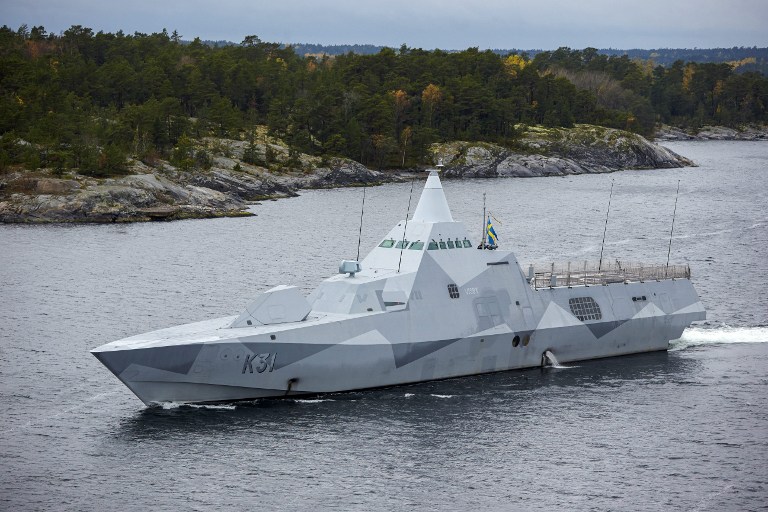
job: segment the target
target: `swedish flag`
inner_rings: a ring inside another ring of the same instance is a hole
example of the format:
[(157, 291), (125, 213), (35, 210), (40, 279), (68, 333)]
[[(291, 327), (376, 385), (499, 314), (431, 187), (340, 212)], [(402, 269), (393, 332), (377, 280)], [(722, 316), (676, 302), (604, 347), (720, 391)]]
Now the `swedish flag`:
[(488, 245), (495, 246), (498, 244), (498, 238), (491, 221), (491, 217), (489, 215), (487, 222), (486, 231), (487, 233)]

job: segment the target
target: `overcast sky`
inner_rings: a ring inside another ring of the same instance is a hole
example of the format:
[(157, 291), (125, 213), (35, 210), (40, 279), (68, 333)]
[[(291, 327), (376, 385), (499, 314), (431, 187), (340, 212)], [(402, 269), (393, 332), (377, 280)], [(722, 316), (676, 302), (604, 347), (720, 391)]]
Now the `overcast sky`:
[(485, 48), (554, 49), (558, 47), (637, 48), (768, 46), (768, 0), (486, 0), (385, 0), (377, 2), (356, 0), (0, 0), (0, 23), (16, 29), (22, 24), (44, 26), (49, 32), (58, 33), (75, 24), (110, 32), (158, 32), (165, 28), (177, 31), (186, 39), (242, 41), (244, 36), (254, 34), (268, 42), (337, 44), (366, 43), (398, 47), (404, 43), (410, 47), (460, 49), (475, 46)]

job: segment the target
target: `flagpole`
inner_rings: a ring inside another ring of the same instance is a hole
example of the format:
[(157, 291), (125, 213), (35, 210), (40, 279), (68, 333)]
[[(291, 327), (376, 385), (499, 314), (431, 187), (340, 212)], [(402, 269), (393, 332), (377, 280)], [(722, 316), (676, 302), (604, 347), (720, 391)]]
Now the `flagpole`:
[(484, 249), (485, 247), (486, 220), (486, 193), (483, 193), (483, 209), (482, 228), (482, 232), (479, 249)]

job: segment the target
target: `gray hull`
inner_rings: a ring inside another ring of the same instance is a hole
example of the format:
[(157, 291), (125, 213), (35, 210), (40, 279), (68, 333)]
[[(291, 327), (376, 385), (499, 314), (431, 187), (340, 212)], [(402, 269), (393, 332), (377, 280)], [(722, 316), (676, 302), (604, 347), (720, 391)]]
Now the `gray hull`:
[[(452, 221), (437, 175), (431, 175), (413, 218), (399, 223), (365, 259), (359, 272), (337, 275), (323, 282), (306, 300), (293, 288), (281, 287), (262, 293), (241, 315), (169, 328), (113, 342), (93, 350), (94, 355), (145, 403), (174, 402), (218, 402), (356, 390), (540, 366), (544, 352), (551, 351), (561, 363), (667, 349), (670, 340), (677, 339), (691, 322), (705, 319), (705, 312), (689, 278), (630, 280), (587, 285), (569, 282), (562, 286), (553, 278), (551, 287), (540, 287), (523, 272), (512, 252), (477, 250), (463, 242), (468, 236), (462, 224)], [(408, 241), (401, 250), (387, 241)]]

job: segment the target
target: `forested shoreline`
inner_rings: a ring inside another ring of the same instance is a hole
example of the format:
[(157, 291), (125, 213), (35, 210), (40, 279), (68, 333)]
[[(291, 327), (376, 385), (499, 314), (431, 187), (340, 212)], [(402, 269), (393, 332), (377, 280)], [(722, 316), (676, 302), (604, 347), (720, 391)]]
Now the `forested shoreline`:
[[(534, 55), (502, 55), (473, 48), (458, 52), (428, 51), (403, 46), (398, 50), (386, 48), (374, 55), (300, 56), (293, 49), (248, 36), (239, 45), (209, 46), (197, 39), (185, 44), (179, 34), (164, 32), (151, 34), (98, 33), (76, 25), (58, 35), (47, 33), (43, 27), (13, 29), (0, 27), (0, 170), (47, 168), (62, 173), (71, 168), (95, 177), (125, 173), (127, 156), (150, 162), (163, 158), (182, 169), (210, 167), (210, 157), (190, 142), (208, 136), (246, 140), (252, 148), (264, 143), (255, 127), (266, 124), (269, 136), (283, 140), (297, 157), (301, 153), (325, 158), (346, 157), (374, 168), (409, 168), (430, 162), (429, 144), (453, 140), (489, 142), (513, 148), (525, 125), (568, 128), (576, 123), (590, 123), (651, 136), (658, 122), (691, 129), (710, 124), (732, 126), (767, 123), (768, 78), (756, 72), (736, 73), (730, 64), (676, 62), (667, 68), (624, 56), (605, 56), (590, 48), (583, 50), (560, 49)], [(256, 165), (270, 166), (270, 155), (246, 150), (243, 160)]]
[[(677, 61), (703, 63), (729, 63), (736, 72), (748, 72), (755, 71), (765, 74), (768, 69), (768, 47), (747, 47), (741, 46), (726, 48), (662, 48), (644, 49), (632, 48), (628, 49), (600, 48), (596, 50), (598, 54), (618, 57), (625, 55), (633, 60), (647, 61), (652, 59), (654, 66), (659, 65), (667, 67)], [(386, 46), (367, 44), (341, 44), (291, 43), (282, 46), (291, 46), (299, 55), (316, 54), (340, 55), (352, 52), (358, 54), (374, 54), (379, 52)], [(540, 49), (509, 48), (505, 49), (494, 48), (490, 50), (499, 55), (504, 56), (511, 54), (526, 54), (531, 58), (546, 50)], [(214, 41), (206, 40), (205, 43), (212, 46), (224, 46), (236, 44), (229, 41)], [(455, 50), (445, 50), (450, 52)]]

